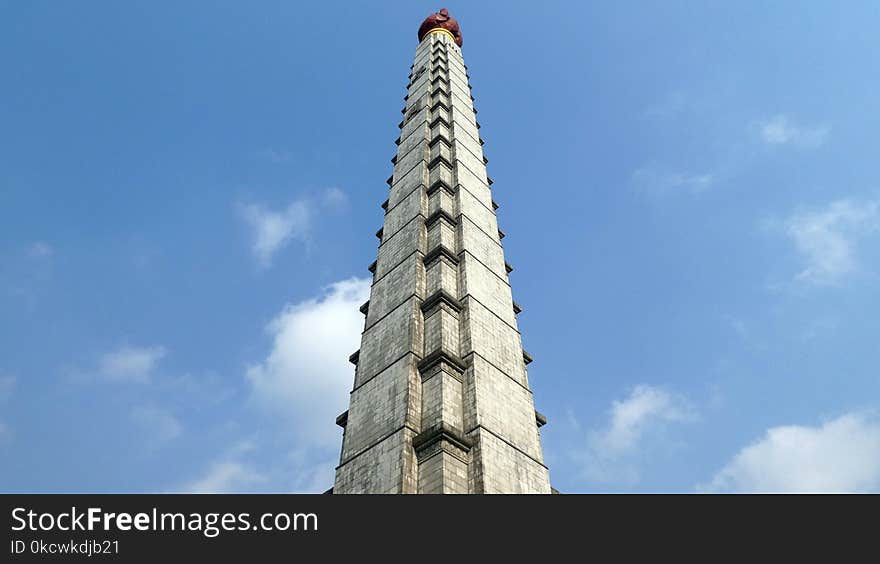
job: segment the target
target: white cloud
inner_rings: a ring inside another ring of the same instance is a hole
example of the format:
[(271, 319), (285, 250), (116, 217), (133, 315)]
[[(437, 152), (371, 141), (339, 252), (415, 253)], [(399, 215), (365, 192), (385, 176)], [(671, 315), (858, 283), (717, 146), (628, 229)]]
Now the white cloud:
[(633, 182), (641, 189), (651, 193), (661, 194), (671, 192), (679, 192), (684, 191), (694, 194), (700, 193), (711, 187), (716, 181), (715, 175), (708, 173), (672, 172), (659, 170), (652, 166), (634, 170), (632, 177)]
[(241, 440), (219, 458), (211, 463), (202, 476), (178, 489), (181, 492), (210, 493), (243, 492), (322, 493), (332, 486), (335, 476), (335, 469), (338, 459), (334, 453), (331, 459), (319, 454), (312, 448), (296, 448), (283, 456), (278, 447), (278, 441), (269, 441), (272, 446), (260, 449), (258, 443), (252, 440)]
[(42, 259), (51, 257), (54, 253), (53, 247), (47, 243), (38, 241), (30, 244), (28, 248), (28, 256), (35, 259)]
[(657, 439), (664, 426), (670, 423), (693, 420), (696, 416), (692, 407), (684, 398), (657, 387), (646, 385), (637, 385), (626, 399), (613, 401), (609, 413), (608, 423), (601, 429), (592, 430), (588, 435), (588, 448), (580, 457), (584, 463), (587, 476), (595, 481), (608, 482), (635, 483), (640, 479), (638, 469), (632, 459), (639, 451), (644, 450), (645, 443), (649, 438)]
[(335, 468), (338, 463), (338, 458), (335, 458), (315, 463), (309, 467), (300, 470), (296, 479), (291, 493), (323, 493), (333, 486), (335, 479)]
[(332, 423), (335, 417), (346, 408), (354, 371), (347, 357), (358, 348), (363, 324), (363, 317), (357, 309), (369, 296), (370, 280), (353, 278), (331, 284), (323, 296), (293, 305), (287, 305), (269, 325), (267, 329), (273, 340), (272, 349), (265, 360), (247, 369), (246, 378), (251, 386), (254, 401), (269, 412), (282, 415), (290, 421), (290, 431), (301, 443), (319, 446), (338, 446), (339, 433)]
[(294, 304), (287, 304), (265, 328), (272, 342), (264, 359), (246, 368), (244, 379), (249, 388), (251, 404), (269, 423), (258, 423), (260, 432), (247, 440), (240, 441), (205, 467), (203, 474), (176, 489), (185, 492), (228, 492), (267, 491), (300, 493), (321, 492), (332, 486), (342, 433), (334, 423), (334, 418), (346, 409), (355, 369), (348, 361), (348, 356), (358, 348), (363, 324), (359, 306), (369, 298), (370, 280), (353, 278), (332, 283), (316, 297)]
[(722, 315), (723, 322), (727, 324), (732, 332), (736, 335), (741, 342), (750, 349), (759, 350), (766, 348), (766, 344), (762, 338), (756, 332), (755, 323), (733, 315)]
[(710, 483), (699, 488), (708, 491), (765, 492), (863, 492), (880, 490), (880, 421), (869, 414), (850, 413), (816, 427), (802, 426), (782, 426), (769, 429), (762, 438), (738, 452), (729, 463), (716, 474)]
[(182, 434), (183, 430), (183, 426), (173, 414), (161, 408), (154, 406), (138, 406), (133, 409), (131, 415), (132, 420), (144, 430), (146, 435), (150, 438), (152, 443), (157, 444), (168, 442), (176, 438)]
[(628, 453), (634, 450), (650, 425), (662, 421), (680, 421), (690, 417), (690, 409), (683, 400), (659, 388), (646, 385), (639, 385), (634, 388), (629, 397), (622, 401), (616, 400), (612, 402), (608, 427), (593, 437), (593, 443), (603, 452), (613, 456)]
[(294, 238), (305, 239), (309, 232), (311, 221), (311, 209), (306, 201), (295, 201), (281, 211), (270, 210), (259, 204), (248, 204), (240, 207), (240, 212), (242, 217), (251, 229), (252, 242), (252, 251), (261, 268), (267, 268), (271, 265), (274, 255)]
[(160, 346), (144, 347), (134, 347), (126, 345), (116, 350), (100, 355), (98, 363), (98, 370), (101, 376), (108, 380), (122, 382), (148, 382), (153, 371), (158, 363), (166, 354), (166, 349)]
[(348, 197), (344, 191), (336, 187), (332, 187), (323, 191), (322, 196), (322, 200), (325, 205), (332, 208), (340, 208), (345, 207), (348, 203)]
[(339, 441), (334, 444), (333, 452), (326, 456), (310, 448), (295, 448), (289, 452), (282, 468), (275, 470), (283, 472), (284, 476), (279, 485), (279, 490), (294, 493), (321, 493), (332, 487), (335, 479), (335, 468), (339, 462), (338, 455)]
[(163, 374), (162, 380), (156, 384), (161, 393), (180, 398), (187, 397), (186, 402), (192, 406), (194, 401), (201, 405), (210, 406), (219, 404), (230, 399), (235, 399), (236, 392), (232, 384), (213, 371), (206, 371), (201, 373)]
[(812, 148), (820, 146), (825, 142), (831, 130), (829, 126), (821, 126), (809, 127), (797, 125), (784, 115), (780, 114), (757, 123), (760, 135), (763, 141), (772, 145), (784, 145), (789, 144), (804, 147)]
[(796, 276), (801, 281), (818, 284), (834, 284), (857, 270), (858, 264), (855, 254), (855, 241), (857, 237), (876, 230), (880, 227), (880, 203), (875, 201), (859, 203), (852, 200), (845, 199), (833, 202), (823, 209), (815, 211), (796, 213), (785, 222), (786, 233), (793, 241), (798, 251), (807, 261), (807, 267)]
[(184, 485), (178, 491), (186, 493), (235, 493), (248, 491), (266, 482), (267, 478), (251, 464), (243, 460), (245, 456), (252, 453), (256, 448), (256, 444), (251, 440), (239, 440), (232, 445), (221, 457), (210, 464), (202, 476)]
[(213, 463), (204, 476), (185, 486), (182, 490), (188, 493), (234, 493), (246, 491), (251, 487), (264, 481), (263, 477), (253, 468), (239, 461), (233, 460), (224, 460)]

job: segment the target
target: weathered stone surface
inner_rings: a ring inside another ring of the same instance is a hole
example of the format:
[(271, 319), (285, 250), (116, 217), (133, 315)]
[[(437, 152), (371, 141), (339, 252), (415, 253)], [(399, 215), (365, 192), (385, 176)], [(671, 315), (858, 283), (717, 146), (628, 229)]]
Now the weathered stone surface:
[[(482, 183), (487, 184), (486, 169), (482, 159), (478, 157), (466, 146), (459, 141), (460, 136), (456, 136), (454, 147), (455, 159), (465, 166), (469, 172), (473, 173)], [(456, 131), (459, 127), (458, 122), (455, 123)]]
[(352, 392), (342, 452), (342, 463), (350, 459), (406, 425), (413, 429), (418, 429), (420, 425), (421, 393), (420, 375), (416, 367), (416, 356), (410, 355), (397, 361), (381, 373)]
[[(451, 112), (452, 116), (451, 124), (454, 130), (454, 135), (461, 143), (465, 143), (474, 151), (479, 144), (479, 138), (478, 129), (473, 125), (462, 119), (459, 111), (456, 109)], [(471, 173), (484, 183), (487, 183), (487, 176), (484, 164), (483, 163), (475, 169), (469, 169)]]
[(423, 429), (444, 423), (460, 429), (464, 426), (462, 401), (463, 393), (461, 376), (453, 371), (439, 366), (423, 381), (421, 421)]
[(479, 426), (485, 427), (535, 459), (542, 460), (540, 440), (534, 429), (536, 422), (534, 405), (531, 391), (478, 355), (473, 355), (469, 360), (470, 365), (465, 375), (466, 394), (474, 400), (466, 404), (464, 429), (469, 430)]
[(466, 453), (462, 453), (456, 448), (438, 443), (432, 446), (431, 456), (419, 461), (419, 494), (461, 494), (470, 493), (468, 489), (468, 467)]
[(519, 333), (489, 309), (471, 296), (467, 296), (461, 300), (463, 305), (461, 335), (461, 356), (466, 357), (472, 353), (478, 354), (509, 376), (524, 386), (528, 385), (522, 353), (522, 347)]
[(459, 220), (457, 232), (458, 248), (462, 252), (470, 254), (504, 280), (508, 279), (504, 260), (503, 249), (497, 241), (497, 234), (494, 239), (490, 234), (482, 230), (467, 216), (462, 215)]
[(455, 226), (454, 220), (450, 220), (448, 215), (437, 215), (433, 216), (437, 218), (428, 228), (427, 233), (427, 243), (429, 250), (439, 246), (444, 246), (454, 252), (456, 247)]
[[(485, 173), (482, 178), (477, 176), (466, 166), (460, 160), (456, 160), (455, 166), (456, 172), (456, 183), (465, 187), (473, 196), (487, 207), (491, 207), (491, 192), (488, 184), (485, 178)], [(485, 166), (480, 167), (485, 171)]]
[(470, 192), (468, 188), (460, 186), (458, 192), (458, 211), (490, 237), (489, 238), (500, 244), (500, 238), (498, 235), (498, 225), (496, 216), (494, 211)]
[(333, 492), (341, 494), (364, 494), (371, 493), (384, 494), (417, 493), (418, 468), (414, 452), (411, 445), (414, 432), (408, 428), (403, 428), (337, 468)]
[(459, 341), (459, 321), (458, 312), (454, 311), (447, 304), (439, 304), (430, 311), (425, 312), (424, 317), (425, 345), (424, 356), (426, 357), (435, 351), (448, 351), (458, 355)]
[(430, 212), (427, 207), (428, 200), (424, 186), (418, 185), (405, 196), (392, 208), (390, 208), (386, 215), (383, 230), (383, 240), (389, 239), (414, 218), (420, 215), (425, 216)]
[(399, 178), (394, 180), (391, 187), (389, 197), (389, 209), (395, 206), (411, 193), (417, 187), (427, 185), (428, 172), (427, 163), (424, 161), (420, 161), (408, 171)]
[(469, 488), (472, 493), (535, 494), (550, 494), (549, 475), (546, 466), (523, 453), (483, 428), (478, 428), (468, 435), (474, 442), (471, 453), (471, 462), (469, 466)]
[(453, 262), (445, 257), (439, 257), (426, 266), (426, 293), (429, 295), (442, 290), (454, 296), (459, 295), (458, 286), (458, 275), (457, 264)]
[(371, 287), (370, 305), (366, 319), (366, 328), (370, 328), (374, 324), (385, 317), (389, 313), (414, 296), (421, 298), (426, 297), (426, 277), (422, 258), (419, 253), (411, 253)]
[(408, 353), (413, 353), (421, 357), (423, 349), (423, 324), (422, 315), (419, 309), (420, 298), (414, 296), (390, 312), (378, 322), (364, 331), (355, 378), (355, 387), (362, 385)]
[(426, 252), (427, 236), (424, 221), (421, 216), (416, 216), (398, 230), (392, 236), (385, 238), (379, 249), (375, 277), (377, 281), (398, 265), (405, 258), (412, 253), (418, 251), (424, 254)]
[(411, 135), (419, 133), (423, 125), (428, 119), (430, 113), (429, 109), (426, 105), (421, 107), (421, 109), (417, 110), (415, 114), (405, 122), (401, 130), (400, 137), (403, 140), (408, 139)]
[(446, 212), (449, 216), (454, 218), (457, 215), (456, 210), (455, 196), (445, 189), (438, 188), (434, 190), (429, 198), (428, 209), (428, 214), (433, 215), (440, 211)]
[(412, 133), (405, 138), (401, 138), (401, 141), (398, 146), (398, 154), (401, 158), (409, 153), (419, 145), (423, 143), (429, 131), (429, 126), (428, 122), (424, 120), (421, 120), (416, 123), (419, 127), (412, 128)]
[(469, 296), (479, 301), (487, 310), (515, 329), (517, 325), (513, 307), (511, 290), (506, 280), (500, 277), (477, 260), (471, 255), (464, 253), (461, 257), (461, 261), (459, 269), (459, 288), (463, 298)]
[[(411, 171), (413, 167), (428, 159), (429, 154), (428, 139), (424, 138), (423, 123), (422, 130), (417, 132), (417, 135), (412, 136), (413, 144), (411, 148), (407, 147), (407, 151), (405, 154), (402, 150), (398, 152), (399, 156), (395, 164), (393, 177), (395, 181), (402, 177), (407, 172)], [(409, 136), (406, 141), (409, 141)]]

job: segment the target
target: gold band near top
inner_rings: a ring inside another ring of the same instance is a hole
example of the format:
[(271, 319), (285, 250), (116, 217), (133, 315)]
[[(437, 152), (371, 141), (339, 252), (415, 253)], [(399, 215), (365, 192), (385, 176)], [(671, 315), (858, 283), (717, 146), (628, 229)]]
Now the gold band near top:
[(435, 33), (442, 33), (448, 35), (450, 39), (454, 42), (455, 42), (455, 38), (453, 34), (448, 30), (444, 28), (440, 27), (437, 27), (432, 29), (428, 31), (426, 35), (428, 34)]

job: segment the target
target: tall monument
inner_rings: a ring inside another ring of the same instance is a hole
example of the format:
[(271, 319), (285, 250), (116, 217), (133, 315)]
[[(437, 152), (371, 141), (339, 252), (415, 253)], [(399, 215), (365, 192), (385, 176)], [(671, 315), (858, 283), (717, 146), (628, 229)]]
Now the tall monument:
[(521, 308), (513, 301), (508, 275), (513, 268), (505, 261), (490, 184), (466, 68), (461, 53), (462, 38), (458, 24), (445, 9), (428, 17), (421, 26), (401, 123), (389, 196), (382, 206), (386, 213), (379, 237), (378, 259), (369, 266), (373, 276), (370, 300), (361, 307), (366, 319), (360, 349), (349, 358), (356, 368), (349, 410), (336, 419), (344, 431), (340, 463), (337, 468), (333, 493), (551, 493), (548, 470), (544, 464), (538, 428), (547, 421), (535, 409), (525, 367), (532, 359), (523, 349), (516, 318)]

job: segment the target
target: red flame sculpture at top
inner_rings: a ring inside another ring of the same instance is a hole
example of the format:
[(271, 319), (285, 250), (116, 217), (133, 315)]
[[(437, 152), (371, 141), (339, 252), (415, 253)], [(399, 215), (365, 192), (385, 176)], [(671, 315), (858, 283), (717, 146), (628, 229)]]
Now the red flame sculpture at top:
[(430, 30), (440, 28), (449, 31), (453, 36), (457, 45), (461, 47), (463, 42), (458, 23), (455, 19), (450, 16), (447, 9), (443, 8), (440, 11), (427, 17), (421, 25), (418, 32), (419, 43)]

